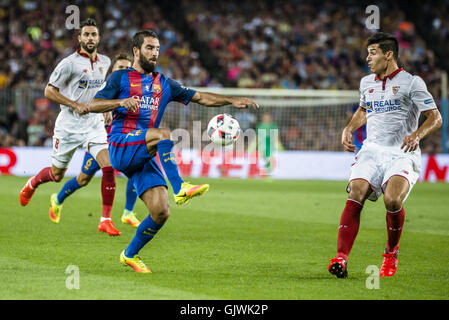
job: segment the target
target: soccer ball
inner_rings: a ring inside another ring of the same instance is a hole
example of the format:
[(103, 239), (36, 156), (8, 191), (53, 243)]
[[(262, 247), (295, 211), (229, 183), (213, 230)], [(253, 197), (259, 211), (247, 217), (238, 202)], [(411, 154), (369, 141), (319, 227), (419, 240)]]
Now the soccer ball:
[(217, 115), (210, 120), (207, 129), (207, 133), (211, 141), (216, 144), (221, 146), (225, 146), (229, 145), (237, 140), (240, 134), (241, 130), (238, 122), (236, 118), (228, 114), (224, 113)]

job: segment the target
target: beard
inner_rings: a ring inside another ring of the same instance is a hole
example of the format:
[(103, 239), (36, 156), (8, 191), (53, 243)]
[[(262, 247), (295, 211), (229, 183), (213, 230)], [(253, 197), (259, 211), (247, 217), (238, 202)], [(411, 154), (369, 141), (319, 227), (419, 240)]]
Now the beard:
[(81, 47), (87, 52), (90, 54), (94, 52), (97, 48), (98, 47), (98, 43), (90, 43), (89, 44), (93, 44), (93, 46), (89, 47), (88, 44), (88, 43), (82, 42), (80, 42)]
[(143, 56), (141, 52), (140, 51), (139, 63), (143, 70), (147, 73), (151, 73), (155, 70), (156, 66), (156, 62)]

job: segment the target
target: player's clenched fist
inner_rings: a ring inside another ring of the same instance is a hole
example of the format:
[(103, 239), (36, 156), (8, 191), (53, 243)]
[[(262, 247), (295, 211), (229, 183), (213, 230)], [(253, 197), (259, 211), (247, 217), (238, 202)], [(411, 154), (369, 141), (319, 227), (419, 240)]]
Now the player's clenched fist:
[(89, 113), (89, 105), (85, 103), (74, 103), (73, 105), (73, 109), (80, 115), (84, 115), (88, 113)]
[(352, 133), (346, 127), (343, 131), (342, 136), (342, 144), (344, 147), (344, 151), (354, 152), (356, 148), (354, 144), (352, 142)]
[(403, 149), (405, 153), (406, 152), (411, 151), (409, 152), (414, 151), (419, 147), (419, 143), (420, 139), (417, 133), (415, 132), (405, 137), (401, 146), (401, 149)]
[(127, 98), (122, 100), (122, 101), (120, 104), (120, 106), (124, 107), (129, 110), (133, 112), (134, 112), (138, 109), (140, 104), (140, 100), (138, 97), (134, 96), (133, 97)]
[(249, 108), (258, 109), (259, 107), (259, 106), (256, 102), (251, 99), (247, 98), (233, 98), (232, 103), (235, 107), (240, 108)]

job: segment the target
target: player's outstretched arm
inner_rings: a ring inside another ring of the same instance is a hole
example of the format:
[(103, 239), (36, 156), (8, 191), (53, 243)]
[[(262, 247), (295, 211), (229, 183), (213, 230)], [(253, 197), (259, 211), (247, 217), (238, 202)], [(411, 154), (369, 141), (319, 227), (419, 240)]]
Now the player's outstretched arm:
[(66, 97), (62, 94), (60, 93), (58, 88), (48, 83), (44, 91), (44, 93), (45, 97), (54, 102), (60, 104), (67, 106), (74, 109), (77, 113), (82, 114), (86, 113), (87, 109), (87, 104), (81, 103), (79, 103), (70, 99)]
[(208, 107), (216, 107), (228, 105), (233, 105), (237, 108), (249, 108), (258, 109), (259, 105), (251, 99), (247, 98), (239, 98), (226, 96), (207, 92), (201, 92), (197, 91), (192, 97), (191, 101)]
[(366, 123), (366, 111), (363, 107), (359, 107), (353, 116), (348, 124), (344, 129), (342, 133), (342, 144), (344, 148), (344, 151), (354, 152), (356, 150), (356, 146), (352, 143), (352, 133)]
[(440, 112), (436, 109), (421, 112), (425, 115), (426, 119), (418, 129), (410, 135), (405, 137), (402, 144), (401, 148), (406, 152), (410, 151), (414, 151), (418, 148), (420, 140), (426, 137), (441, 127), (442, 123), (442, 118)]
[(120, 107), (124, 107), (129, 110), (133, 112), (139, 108), (140, 102), (138, 98), (131, 97), (124, 99), (103, 99), (97, 98), (93, 99), (91, 103), (89, 104), (88, 109), (86, 113), (90, 112), (95, 113), (101, 113), (113, 110)]

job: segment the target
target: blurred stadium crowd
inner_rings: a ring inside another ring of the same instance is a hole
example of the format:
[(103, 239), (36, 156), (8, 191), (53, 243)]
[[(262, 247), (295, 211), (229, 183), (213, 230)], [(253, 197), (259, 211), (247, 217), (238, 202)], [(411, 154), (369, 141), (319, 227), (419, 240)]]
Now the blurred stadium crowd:
[[(188, 86), (307, 89), (358, 89), (360, 78), (369, 73), (365, 63), (366, 52), (365, 40), (372, 33), (365, 28), (366, 8), (361, 2), (309, 1), (286, 0), (276, 1), (229, 0), (225, 1), (187, 0), (172, 1), (168, 7), (153, 1), (128, 2), (123, 0), (102, 1), (44, 1), (30, 0), (14, 1), (2, 0), (0, 4), (0, 146), (17, 145), (50, 146), (54, 121), (60, 108), (43, 97), (43, 88), (56, 64), (78, 47), (77, 30), (66, 30), (66, 7), (75, 3), (80, 9), (81, 20), (91, 16), (97, 20), (101, 37), (99, 52), (111, 57), (120, 52), (130, 52), (131, 38), (136, 31), (147, 28), (155, 30), (160, 36), (161, 48), (158, 70)], [(440, 6), (423, 6), (423, 14), (434, 18), (425, 20), (428, 34), (434, 39), (430, 45), (426, 34), (419, 33), (416, 24), (398, 4), (385, 2), (378, 4), (381, 14), (381, 30), (395, 34), (400, 41), (400, 65), (410, 72), (421, 76), (438, 103), (441, 93), (440, 83), (442, 64), (434, 53), (437, 48), (441, 49), (440, 55), (449, 52), (449, 26), (446, 20), (449, 4), (443, 1)], [(324, 130), (333, 131), (315, 134), (315, 142), (302, 139), (310, 131), (307, 125), (313, 120), (296, 117), (279, 118), (274, 111), (271, 118), (279, 126), (282, 145), (287, 149), (326, 150), (341, 150), (339, 137), (342, 121), (330, 117), (323, 119), (323, 124), (313, 124)], [(441, 138), (439, 133), (424, 141), (423, 152), (441, 152)], [(261, 115), (250, 116), (249, 126), (255, 127), (261, 120)], [(211, 55), (216, 63), (211, 65), (204, 57)], [(167, 8), (177, 9), (176, 14), (167, 14)], [(343, 113), (343, 124), (348, 119)]]

